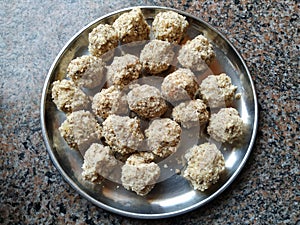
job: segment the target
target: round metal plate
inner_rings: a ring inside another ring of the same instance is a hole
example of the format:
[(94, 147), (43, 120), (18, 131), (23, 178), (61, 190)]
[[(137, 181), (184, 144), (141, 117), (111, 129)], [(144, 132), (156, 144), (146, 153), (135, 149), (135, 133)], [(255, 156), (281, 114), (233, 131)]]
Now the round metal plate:
[(238, 87), (237, 93), (241, 93), (241, 98), (237, 101), (235, 106), (238, 110), (244, 122), (247, 126), (247, 131), (243, 143), (239, 143), (235, 146), (225, 145), (221, 146), (222, 153), (224, 154), (226, 170), (222, 175), (218, 182), (205, 192), (195, 191), (190, 185), (182, 176), (175, 174), (155, 185), (155, 188), (145, 197), (141, 197), (132, 192), (126, 190), (119, 184), (106, 180), (100, 185), (92, 184), (82, 179), (81, 175), (82, 169), (83, 158), (80, 152), (70, 149), (66, 144), (57, 129), (66, 117), (62, 112), (58, 111), (51, 99), (51, 84), (53, 81), (63, 79), (66, 73), (66, 69), (70, 61), (76, 57), (81, 55), (88, 54), (88, 34), (100, 23), (106, 23), (110, 24), (120, 15), (125, 12), (130, 10), (130, 8), (114, 12), (98, 19), (85, 27), (76, 34), (65, 46), (58, 55), (50, 69), (44, 85), (41, 102), (41, 119), (42, 131), (48, 152), (54, 164), (67, 182), (81, 195), (96, 205), (102, 208), (115, 213), (131, 217), (152, 219), (169, 217), (185, 213), (204, 205), (220, 194), (232, 183), (239, 173), (244, 165), (250, 153), (254, 143), (257, 128), (258, 112), (257, 101), (254, 86), (250, 75), (245, 63), (240, 55), (230, 42), (226, 38), (210, 25), (200, 19), (186, 13), (172, 9), (160, 7), (145, 7), (141, 6), (142, 11), (149, 24), (158, 12), (168, 10), (173, 10), (185, 16), (190, 24), (187, 33), (191, 38), (201, 33), (205, 35), (213, 45), (216, 53), (217, 66), (210, 69), (216, 74), (224, 72), (230, 75), (233, 84)]

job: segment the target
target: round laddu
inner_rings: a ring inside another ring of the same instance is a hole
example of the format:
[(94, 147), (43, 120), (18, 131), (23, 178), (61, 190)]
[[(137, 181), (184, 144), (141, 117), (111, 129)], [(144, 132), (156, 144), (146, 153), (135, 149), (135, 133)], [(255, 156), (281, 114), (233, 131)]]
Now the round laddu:
[(90, 102), (89, 97), (80, 89), (76, 86), (72, 80), (68, 80), (64, 79), (62, 80), (53, 82), (52, 91), (52, 98), (58, 109), (68, 114), (72, 112), (80, 110), (85, 109), (89, 106)]
[(161, 12), (156, 15), (153, 21), (152, 26), (152, 30), (155, 38), (161, 40), (167, 41), (169, 42), (180, 43), (184, 35), (189, 24), (185, 17), (173, 11), (167, 11), (165, 12)]
[(160, 92), (157, 88), (146, 84), (139, 86), (135, 87), (129, 92), (127, 97), (129, 108), (140, 116), (146, 118), (150, 118), (159, 117), (164, 114), (167, 110), (167, 105)]
[(153, 188), (160, 175), (160, 169), (158, 165), (156, 163), (152, 162), (147, 162), (142, 160), (141, 157), (136, 157), (133, 153), (133, 155), (129, 157), (124, 165), (123, 164), (121, 177), (122, 185), (123, 185), (125, 189), (136, 192), (137, 195), (144, 196), (148, 194)]
[(197, 100), (192, 100), (184, 102), (181, 103), (173, 108), (172, 115), (173, 119), (184, 127), (186, 128), (190, 128), (195, 126), (199, 126), (205, 124), (209, 119), (209, 112), (208, 112), (206, 104), (201, 100), (199, 99), (195, 99)]
[(149, 73), (152, 74), (157, 74), (162, 72), (168, 69), (171, 64), (172, 64), (174, 56), (173, 45), (170, 43), (166, 41), (157, 40), (153, 40), (151, 41), (145, 45), (141, 52), (140, 56), (140, 60), (144, 69)]
[(83, 55), (85, 56), (78, 57), (72, 60), (68, 66), (67, 71), (67, 77), (71, 78), (76, 85), (80, 87), (90, 88), (94, 88), (99, 85), (100, 85), (104, 76), (104, 71), (105, 65), (101, 59), (97, 57), (90, 55)]
[(179, 68), (178, 70), (177, 70), (165, 77), (162, 83), (161, 89), (163, 97), (169, 101), (169, 102), (173, 102), (187, 100), (193, 99), (197, 90), (199, 86), (196, 80), (196, 77), (192, 71), (188, 69)]
[(242, 136), (243, 132), (243, 121), (239, 115), (238, 111), (234, 108), (222, 108), (218, 113), (214, 114), (211, 115), (207, 129), (208, 133), (211, 137), (217, 141), (224, 143), (225, 142), (232, 143)]
[(218, 181), (221, 173), (225, 170), (225, 161), (223, 156), (221, 152), (217, 148), (214, 144), (205, 143), (200, 145), (192, 147), (185, 155), (187, 162), (187, 166), (183, 173), (183, 177), (190, 181), (194, 189), (197, 190), (204, 191), (210, 187), (210, 186)]
[(111, 50), (113, 54), (113, 51), (118, 45), (119, 40), (117, 31), (110, 25), (106, 24), (100, 24), (89, 33), (89, 44), (88, 48), (90, 53), (95, 56), (100, 57), (105, 53), (109, 52)]
[(79, 110), (81, 111), (76, 111), (67, 116), (67, 119), (63, 122), (59, 128), (60, 133), (70, 147), (80, 150), (85, 150), (89, 147), (92, 142), (98, 142), (101, 138), (101, 126), (99, 125), (91, 112), (83, 110)]
[(140, 8), (135, 8), (128, 12), (129, 13), (124, 13), (115, 20), (112, 26), (113, 26), (118, 33), (119, 38), (122, 43), (128, 43), (138, 41), (148, 40), (149, 38), (150, 30), (150, 26), (148, 25)]
[(92, 182), (100, 183), (103, 179), (108, 178), (108, 177), (114, 170), (118, 163), (117, 162), (111, 151), (109, 146), (105, 146), (101, 144), (95, 143), (93, 143), (84, 154), (84, 162), (82, 168), (83, 170), (82, 175), (85, 180), (88, 180)]
[(209, 108), (220, 108), (225, 107), (231, 104), (232, 104), (237, 88), (236, 86), (232, 85), (231, 80), (231, 78), (224, 73), (219, 74), (221, 75), (210, 75), (206, 78), (204, 79), (200, 85), (200, 93), (202, 97), (202, 98)]
[(140, 59), (135, 56), (130, 54), (126, 54), (126, 55), (118, 57), (114, 57), (114, 59), (111, 65), (107, 67), (107, 77), (109, 85), (115, 85), (119, 88), (122, 88), (127, 85), (131, 82), (139, 78), (140, 75), (142, 70), (142, 66), (139, 60)]
[(112, 86), (106, 89), (103, 89), (93, 97), (92, 106), (93, 112), (99, 117), (103, 119), (105, 119), (110, 115), (115, 114), (119, 115), (123, 115), (128, 113), (128, 107), (126, 95), (125, 95), (118, 89), (114, 86)]
[(203, 35), (199, 35), (193, 39), (189, 41), (184, 45), (182, 47), (179, 51), (178, 58), (179, 63), (184, 67), (193, 70), (198, 71), (202, 71), (206, 69), (208, 67), (215, 57), (215, 55), (212, 44), (210, 44), (207, 38), (206, 39)]
[(163, 118), (161, 119), (156, 119), (152, 121), (149, 127), (145, 130), (145, 134), (147, 142), (148, 147), (154, 154), (159, 156), (160, 157), (164, 158), (175, 152), (179, 146), (181, 133), (181, 129), (179, 125), (174, 121), (168, 118)]
[(143, 142), (144, 136), (140, 128), (140, 120), (136, 118), (131, 118), (127, 116), (110, 115), (103, 123), (103, 130), (102, 134), (105, 139), (107, 144), (110, 145), (113, 151), (118, 152), (124, 155), (127, 154), (132, 153), (139, 150), (140, 146)]

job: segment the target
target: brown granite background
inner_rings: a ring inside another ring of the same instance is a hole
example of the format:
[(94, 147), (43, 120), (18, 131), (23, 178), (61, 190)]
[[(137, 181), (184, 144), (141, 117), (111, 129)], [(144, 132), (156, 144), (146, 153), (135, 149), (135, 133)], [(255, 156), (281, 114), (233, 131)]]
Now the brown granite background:
[[(299, 13), (299, 0), (294, 1), (282, 0), (278, 1), (264, 0), (204, 1), (182, 0), (174, 1), (138, 0), (134, 1), (116, 0), (83, 1), (79, 0), (52, 1), (30, 0), (2, 0), (0, 4), (0, 156), (0, 224), (112, 224), (119, 225), (158, 224), (163, 225), (176, 224), (300, 224), (300, 208), (299, 135), (300, 107), (299, 33), (300, 24)], [(255, 146), (250, 158), (242, 172), (231, 186), (221, 195), (204, 207), (178, 217), (162, 220), (146, 221), (127, 218), (113, 214), (98, 208), (77, 194), (63, 179), (50, 160), (43, 142), (40, 124), (40, 98), (45, 77), (53, 61), (60, 50), (65, 44), (80, 28), (99, 17), (118, 9), (138, 5), (155, 5), (171, 7), (186, 11), (205, 20), (222, 32), (239, 50), (247, 63), (256, 87), (260, 109), (259, 129)]]

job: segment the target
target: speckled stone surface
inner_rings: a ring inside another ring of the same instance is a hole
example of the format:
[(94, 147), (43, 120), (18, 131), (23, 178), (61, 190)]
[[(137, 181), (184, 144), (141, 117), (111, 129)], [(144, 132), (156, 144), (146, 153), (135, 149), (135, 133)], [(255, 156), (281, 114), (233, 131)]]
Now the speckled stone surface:
[[(300, 81), (299, 58), (299, 29), (300, 25), (299, 12), (299, 1), (266, 1), (245, 0), (223, 1), (171, 1), (142, 0), (134, 1), (117, 0), (111, 1), (91, 1), (71, 0), (61, 1), (2, 0), (0, 6), (0, 66), (1, 70), (0, 89), (0, 224), (133, 224), (233, 224), (300, 224), (300, 175), (299, 136), (300, 108), (299, 85)], [(43, 141), (40, 123), (40, 101), (44, 79), (55, 57), (68, 40), (82, 27), (97, 18), (115, 10), (134, 5), (155, 5), (171, 7), (186, 11), (205, 20), (222, 32), (239, 50), (247, 63), (256, 87), (260, 109), (259, 127), (256, 142), (251, 155), (242, 172), (231, 186), (213, 201), (204, 207), (178, 217), (161, 220), (148, 221), (131, 219), (110, 213), (95, 206), (76, 193), (64, 180), (52, 163), (48, 155)]]

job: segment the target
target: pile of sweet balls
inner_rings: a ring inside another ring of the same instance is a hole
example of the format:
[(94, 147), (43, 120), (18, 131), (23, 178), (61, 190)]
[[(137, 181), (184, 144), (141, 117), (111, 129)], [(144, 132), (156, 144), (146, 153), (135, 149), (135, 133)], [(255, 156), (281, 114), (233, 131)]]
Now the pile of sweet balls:
[[(199, 77), (194, 73), (206, 71), (215, 58), (213, 46), (204, 35), (199, 35), (190, 40), (184, 40), (189, 24), (185, 17), (173, 11), (164, 11), (156, 14), (150, 27), (140, 8), (135, 8), (122, 14), (111, 24), (99, 24), (89, 34), (89, 55), (85, 55), (75, 58), (69, 63), (66, 74), (66, 78), (52, 82), (52, 98), (57, 108), (66, 114), (66, 119), (59, 128), (60, 134), (71, 148), (84, 153), (82, 177), (91, 182), (99, 183), (116, 171), (121, 168), (119, 175), (123, 187), (139, 195), (144, 196), (150, 192), (159, 178), (161, 169), (157, 162), (175, 153), (180, 145), (182, 129), (190, 129), (196, 126), (206, 127), (208, 135), (217, 142), (224, 143), (233, 143), (241, 137), (243, 128), (243, 122), (235, 108), (229, 107), (234, 100), (237, 87), (232, 85), (230, 77), (224, 73), (217, 75), (210, 75), (199, 81)], [(186, 166), (181, 174), (191, 183), (194, 189), (204, 191), (219, 180), (220, 175), (225, 169), (225, 162), (221, 151), (212, 143), (207, 142), (195, 146), (185, 151)], [(133, 42), (142, 47), (138, 55), (125, 53), (120, 46), (130, 46)], [(145, 83), (139, 81), (144, 77), (157, 77), (161, 79), (159, 85), (153, 86), (151, 82)], [(94, 96), (89, 96), (85, 90), (100, 89)], [(217, 113), (210, 113), (209, 109), (218, 109)], [(179, 67), (173, 67), (175, 60), (179, 62)], [(121, 53), (116, 57), (119, 48)], [(140, 126), (143, 120), (144, 127)]]

